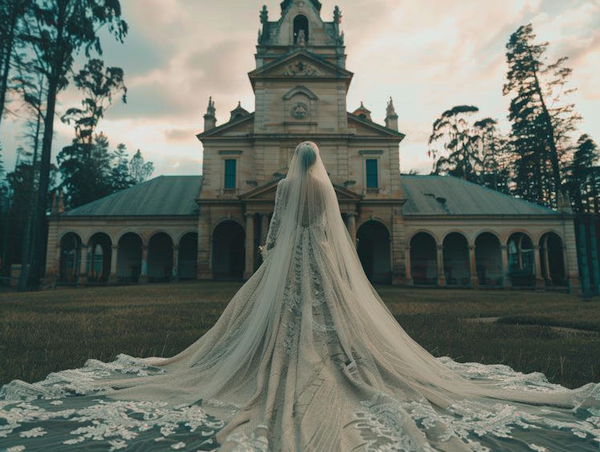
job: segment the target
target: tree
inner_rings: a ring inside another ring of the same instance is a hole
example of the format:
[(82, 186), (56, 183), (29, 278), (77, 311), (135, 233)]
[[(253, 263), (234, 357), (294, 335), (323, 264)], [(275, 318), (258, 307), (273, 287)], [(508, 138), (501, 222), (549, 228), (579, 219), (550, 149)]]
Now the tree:
[(127, 175), (121, 180), (121, 173), (114, 171), (112, 161), (117, 158), (117, 167), (126, 165), (124, 150), (119, 148), (115, 154), (110, 154), (108, 139), (104, 134), (96, 134), (97, 125), (117, 94), (123, 93), (122, 101), (125, 101), (126, 90), (122, 68), (106, 67), (100, 59), (90, 59), (74, 78), (74, 84), (85, 94), (80, 107), (69, 108), (62, 118), (64, 122), (74, 125), (75, 137), (71, 145), (64, 147), (57, 157), (63, 181), (61, 186), (66, 192), (66, 207), (71, 208), (76, 207), (112, 193), (116, 189), (124, 188), (132, 184), (127, 179)]
[(6, 174), (2, 157), (2, 146), (0, 142), (0, 277), (5, 274), (5, 269), (8, 264), (7, 255), (8, 257), (8, 228), (9, 224), (8, 222), (9, 200), (9, 189), (6, 178)]
[(127, 31), (127, 24), (121, 17), (121, 9), (119, 0), (34, 0), (27, 11), (25, 19), (26, 29), (24, 40), (29, 46), (30, 52), (34, 57), (29, 64), (46, 79), (45, 111), (36, 213), (33, 224), (32, 252), (24, 258), (23, 277), (27, 279), (28, 287), (37, 288), (43, 272), (46, 247), (46, 217), (51, 161), (51, 154), (57, 94), (68, 86), (68, 78), (73, 65), (75, 53), (83, 51), (88, 58), (93, 50), (101, 55), (100, 29), (105, 26), (121, 43)]
[(133, 180), (135, 184), (143, 182), (149, 178), (154, 171), (154, 166), (152, 162), (145, 162), (140, 150), (138, 149), (134, 155), (129, 163), (129, 171)]
[(70, 209), (90, 202), (112, 193), (110, 186), (111, 158), (108, 148), (108, 139), (104, 134), (95, 135), (93, 143), (83, 143), (75, 141), (70, 145), (63, 148), (57, 157), (62, 181), (60, 187), (65, 194), (65, 208)]
[(127, 89), (124, 82), (124, 74), (122, 69), (117, 67), (104, 67), (103, 61), (98, 59), (90, 59), (74, 78), (74, 82), (78, 89), (83, 92), (86, 97), (82, 100), (82, 108), (69, 108), (61, 120), (69, 124), (74, 124), (77, 143), (93, 143), (93, 136), (99, 122), (117, 94), (122, 93), (122, 99), (125, 104)]
[(474, 183), (479, 183), (483, 169), (480, 151), (475, 142), (470, 117), (480, 110), (475, 106), (461, 105), (447, 110), (434, 122), (432, 133), (429, 139), (429, 156), (434, 159), (433, 174), (449, 174)]
[(600, 213), (600, 165), (600, 148), (589, 135), (583, 133), (578, 140), (572, 163), (569, 169), (568, 180), (567, 184), (573, 208), (576, 213)]
[(494, 119), (488, 117), (475, 122), (473, 125), (473, 139), (479, 148), (482, 159), (482, 167), (481, 184), (487, 187), (510, 195), (510, 162), (508, 152), (507, 139), (500, 131), (497, 126), (498, 122)]
[(16, 49), (19, 45), (20, 30), (25, 12), (29, 6), (31, 0), (3, 0), (0, 4), (0, 102), (0, 124), (5, 111), (6, 97), (9, 87), (9, 76)]
[(574, 111), (574, 106), (566, 101), (566, 96), (573, 91), (566, 88), (571, 70), (565, 67), (566, 58), (561, 58), (549, 65), (545, 63), (548, 43), (536, 44), (532, 24), (519, 27), (508, 40), (506, 57), (508, 65), (507, 81), (503, 88), (503, 95), (512, 95), (508, 117), (511, 122), (511, 141), (516, 154), (515, 163), (516, 194), (531, 201), (554, 208), (558, 207), (558, 195), (562, 188), (565, 167), (568, 159), (570, 135), (574, 129), (579, 117)]

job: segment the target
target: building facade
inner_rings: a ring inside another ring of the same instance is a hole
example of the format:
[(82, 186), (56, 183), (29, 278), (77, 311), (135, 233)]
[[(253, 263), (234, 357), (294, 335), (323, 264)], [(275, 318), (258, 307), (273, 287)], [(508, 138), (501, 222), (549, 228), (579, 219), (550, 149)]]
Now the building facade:
[[(398, 116), (390, 98), (384, 124), (374, 123), (364, 104), (349, 113), (346, 100), (353, 74), (345, 66), (346, 58), (339, 8), (335, 8), (332, 22), (322, 21), (318, 0), (284, 0), (276, 21), (270, 21), (267, 7), (262, 7), (255, 68), (248, 75), (256, 98), (253, 113), (237, 104), (226, 123), (217, 126), (215, 102), (209, 98), (202, 132), (197, 135), (203, 146), (202, 176), (185, 178), (161, 177), (63, 214), (57, 202), (50, 222), (47, 275), (63, 281), (152, 281), (188, 278), (248, 278), (260, 265), (258, 247), (264, 243), (272, 211), (277, 183), (284, 176), (296, 145), (305, 140), (316, 141), (338, 197), (341, 213), (369, 278), (377, 283), (478, 287), (535, 287), (554, 286), (578, 288), (578, 276), (573, 220), (568, 211), (556, 212), (450, 177), (400, 175), (400, 145), (405, 135), (398, 130)], [(146, 199), (148, 193), (171, 189), (178, 186), (178, 196), (159, 204)]]

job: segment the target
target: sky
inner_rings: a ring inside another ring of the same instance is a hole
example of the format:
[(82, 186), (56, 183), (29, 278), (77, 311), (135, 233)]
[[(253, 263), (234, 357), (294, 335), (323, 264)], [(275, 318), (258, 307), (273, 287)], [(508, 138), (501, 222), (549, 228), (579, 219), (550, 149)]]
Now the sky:
[[(580, 133), (587, 133), (600, 143), (600, 108), (600, 0), (369, 0), (367, 9), (365, 0), (322, 0), (321, 18), (331, 22), (335, 5), (340, 6), (347, 54), (346, 68), (355, 74), (347, 96), (347, 109), (352, 112), (362, 103), (371, 110), (374, 121), (383, 125), (387, 100), (392, 97), (399, 119), (399, 130), (407, 136), (400, 145), (401, 172), (429, 173), (433, 162), (427, 157), (427, 143), (433, 123), (444, 111), (456, 105), (476, 105), (480, 110), (480, 116), (498, 119), (504, 131), (510, 130), (506, 118), (510, 99), (501, 94), (506, 75), (505, 46), (511, 34), (521, 25), (532, 23), (538, 42), (549, 42), (548, 61), (564, 56), (569, 57), (567, 65), (572, 68), (571, 86), (578, 89), (572, 99), (584, 120), (579, 124)], [(228, 0), (121, 0), (123, 15), (130, 28), (124, 44), (117, 43), (109, 34), (103, 35), (105, 65), (123, 67), (128, 91), (126, 104), (116, 101), (97, 128), (108, 136), (112, 149), (121, 142), (127, 146), (130, 156), (138, 149), (156, 168), (153, 175), (201, 175), (202, 147), (195, 135), (203, 130), (203, 118), (210, 95), (215, 102), (218, 125), (226, 122), (238, 102), (249, 111), (254, 111), (254, 97), (247, 73), (255, 68), (254, 54), (259, 26), (259, 10), (266, 4), (271, 22), (280, 16), (280, 1)], [(24, 113), (15, 101), (11, 105), (13, 114), (3, 120), (0, 132), (5, 168), (10, 171), (15, 165), (16, 146), (22, 142)], [(73, 129), (57, 120), (53, 155), (73, 139)], [(82, 96), (70, 88), (59, 97), (58, 115), (79, 103)]]

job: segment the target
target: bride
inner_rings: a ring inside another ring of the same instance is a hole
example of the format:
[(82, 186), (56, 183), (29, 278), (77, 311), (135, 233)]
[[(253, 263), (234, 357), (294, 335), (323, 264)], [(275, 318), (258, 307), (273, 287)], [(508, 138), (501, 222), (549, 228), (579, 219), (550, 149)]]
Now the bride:
[(127, 450), (316, 451), (597, 451), (600, 447), (600, 386), (591, 384), (573, 391), (548, 383), (541, 374), (523, 375), (504, 367), (457, 363), (447, 358), (435, 359), (403, 331), (367, 280), (341, 218), (336, 196), (315, 143), (305, 142), (297, 146), (286, 177), (278, 185), (274, 214), (263, 252), (264, 263), (233, 298), (214, 327), (189, 348), (169, 359), (136, 359), (122, 355), (111, 364), (90, 360), (84, 368), (51, 374), (45, 381), (31, 385), (17, 380), (5, 386), (0, 394), (0, 443), (9, 451), (54, 450)]

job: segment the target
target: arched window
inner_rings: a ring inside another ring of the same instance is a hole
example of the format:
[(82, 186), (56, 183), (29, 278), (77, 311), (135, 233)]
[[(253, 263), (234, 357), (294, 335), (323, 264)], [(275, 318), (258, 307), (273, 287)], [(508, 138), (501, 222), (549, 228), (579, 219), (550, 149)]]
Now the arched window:
[(303, 15), (299, 15), (294, 18), (294, 44), (301, 44), (309, 42), (309, 28), (308, 19)]

